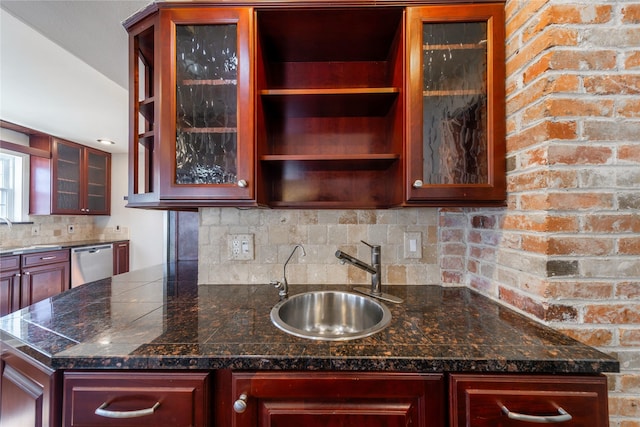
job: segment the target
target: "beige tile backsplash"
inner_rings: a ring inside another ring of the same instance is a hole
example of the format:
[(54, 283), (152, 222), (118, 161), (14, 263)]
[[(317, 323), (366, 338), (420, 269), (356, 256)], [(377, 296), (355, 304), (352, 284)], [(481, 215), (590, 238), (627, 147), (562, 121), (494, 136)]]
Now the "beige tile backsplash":
[[(341, 264), (334, 254), (337, 248), (366, 262), (370, 263), (370, 248), (360, 242), (362, 240), (382, 246), (382, 283), (391, 285), (418, 284), (432, 284), (440, 282), (437, 248), (437, 209), (409, 208), (393, 210), (287, 210), (216, 208), (202, 208), (200, 212), (199, 245), (199, 283), (218, 284), (243, 284), (266, 283), (283, 277), (283, 265), (295, 245), (302, 244), (307, 252), (303, 258), (298, 250), (287, 267), (287, 280), (291, 284), (370, 284), (370, 275), (355, 267)], [(255, 260), (243, 261), (229, 259), (228, 238), (229, 234), (253, 234)], [(404, 232), (420, 232), (422, 241), (422, 259), (408, 259), (404, 257)]]
[[(39, 244), (52, 244), (91, 240), (115, 240), (128, 239), (129, 233), (128, 227), (123, 227), (117, 232), (111, 227), (96, 227), (94, 216), (39, 215), (28, 217), (31, 223), (15, 224), (10, 228), (2, 223), (0, 227), (0, 248), (6, 248), (21, 247)], [(68, 233), (68, 225), (73, 225), (74, 233)], [(37, 227), (37, 233), (33, 231)]]

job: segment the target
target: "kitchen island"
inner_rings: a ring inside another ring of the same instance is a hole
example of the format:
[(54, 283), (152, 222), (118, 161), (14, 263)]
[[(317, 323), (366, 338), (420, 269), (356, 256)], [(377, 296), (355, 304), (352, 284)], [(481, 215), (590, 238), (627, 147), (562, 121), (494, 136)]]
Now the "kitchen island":
[[(188, 372), (210, 373), (220, 381), (208, 380), (203, 395), (216, 398), (216, 409), (233, 399), (225, 395), (237, 392), (232, 373), (249, 371), (308, 372), (315, 371), (319, 374), (347, 374), (376, 372), (433, 375), (442, 382), (446, 394), (445, 376), (457, 373), (487, 375), (519, 374), (547, 380), (551, 375), (605, 379), (600, 373), (619, 371), (618, 362), (612, 357), (535, 322), (467, 288), (431, 286), (395, 286), (385, 290), (404, 299), (402, 304), (386, 303), (392, 314), (391, 325), (375, 335), (352, 341), (336, 342), (314, 341), (286, 334), (271, 324), (270, 309), (278, 302), (278, 292), (265, 280), (265, 285), (198, 285), (196, 263), (181, 263), (139, 270), (75, 288), (0, 319), (3, 356), (10, 355), (36, 362), (52, 379), (52, 391), (61, 392), (62, 374), (82, 372), (112, 373), (141, 372), (181, 373)], [(290, 285), (290, 294), (322, 289), (349, 290), (347, 285), (298, 286)], [(61, 418), (62, 397), (53, 398), (52, 425)], [(203, 424), (208, 425), (210, 416), (205, 414)]]

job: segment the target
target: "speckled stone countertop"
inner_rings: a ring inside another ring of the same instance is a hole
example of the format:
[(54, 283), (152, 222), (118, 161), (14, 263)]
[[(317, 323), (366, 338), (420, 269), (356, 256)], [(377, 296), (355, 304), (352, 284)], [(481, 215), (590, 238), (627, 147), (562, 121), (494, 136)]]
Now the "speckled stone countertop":
[[(363, 339), (341, 342), (314, 341), (295, 337), (280, 331), (270, 321), (270, 309), (278, 301), (277, 290), (268, 285), (197, 285), (197, 273), (195, 264), (183, 263), (136, 271), (75, 288), (0, 319), (0, 335), (4, 345), (10, 345), (56, 369), (210, 369), (371, 370), (422, 372), (453, 372), (594, 373), (619, 371), (619, 364), (614, 358), (534, 322), (468, 289), (433, 286), (391, 287), (385, 290), (405, 299), (403, 304), (386, 303), (394, 316), (390, 325), (379, 333)], [(345, 285), (316, 287), (291, 285), (290, 294), (322, 289), (345, 289)]]
[(50, 243), (39, 245), (31, 245), (19, 247), (6, 247), (0, 248), (0, 256), (7, 256), (49, 251), (60, 249), (67, 249), (85, 246), (90, 246), (120, 242), (128, 240), (129, 239), (120, 239), (116, 240), (92, 240), (76, 241), (56, 243)]

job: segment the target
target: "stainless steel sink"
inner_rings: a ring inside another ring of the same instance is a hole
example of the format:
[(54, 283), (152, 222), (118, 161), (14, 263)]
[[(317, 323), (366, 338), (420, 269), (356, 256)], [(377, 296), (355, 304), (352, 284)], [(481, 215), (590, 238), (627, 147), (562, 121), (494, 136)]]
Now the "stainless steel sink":
[(275, 326), (284, 331), (295, 336), (317, 340), (336, 341), (356, 339), (372, 335), (384, 329), (391, 322), (391, 314), (388, 308), (382, 303), (366, 296), (348, 292), (334, 291), (318, 291), (294, 295), (276, 304), (271, 311), (271, 319)]

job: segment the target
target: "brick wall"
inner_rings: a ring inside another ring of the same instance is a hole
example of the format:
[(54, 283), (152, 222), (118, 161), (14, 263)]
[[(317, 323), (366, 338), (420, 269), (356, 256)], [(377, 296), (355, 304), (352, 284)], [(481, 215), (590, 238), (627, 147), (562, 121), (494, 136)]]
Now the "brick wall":
[(441, 211), (439, 233), (443, 282), (468, 285), (580, 340), (618, 357), (621, 363), (621, 374), (609, 375), (611, 427), (640, 427), (640, 2), (603, 0), (508, 0), (506, 4), (508, 204), (506, 209), (450, 209)]

